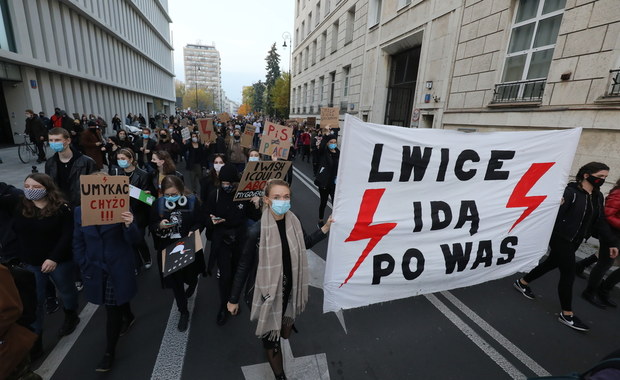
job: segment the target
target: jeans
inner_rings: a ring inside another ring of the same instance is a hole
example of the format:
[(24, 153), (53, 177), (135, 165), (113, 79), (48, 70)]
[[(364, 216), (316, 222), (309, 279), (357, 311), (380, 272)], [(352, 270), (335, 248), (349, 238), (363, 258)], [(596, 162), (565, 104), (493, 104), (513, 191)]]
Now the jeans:
[(46, 284), (51, 278), (57, 289), (63, 304), (63, 309), (77, 311), (78, 305), (78, 293), (75, 286), (74, 273), (75, 263), (72, 261), (67, 261), (58, 264), (55, 270), (50, 273), (41, 273), (41, 266), (26, 265), (26, 268), (34, 273), (36, 282), (37, 296), (37, 317), (35, 321), (31, 326), (36, 334), (42, 334), (43, 320), (45, 312), (44, 308), (46, 299)]

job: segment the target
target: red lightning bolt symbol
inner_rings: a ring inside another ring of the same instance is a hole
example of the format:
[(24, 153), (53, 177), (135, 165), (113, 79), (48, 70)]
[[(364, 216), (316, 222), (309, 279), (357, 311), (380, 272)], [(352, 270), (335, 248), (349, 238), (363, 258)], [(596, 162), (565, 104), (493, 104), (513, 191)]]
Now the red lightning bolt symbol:
[(517, 184), (512, 193), (506, 205), (507, 208), (515, 208), (526, 207), (522, 214), (512, 226), (509, 232), (517, 226), (522, 221), (528, 217), (532, 212), (536, 210), (547, 197), (548, 196), (527, 196), (527, 194), (530, 190), (538, 181), (555, 163), (551, 162), (552, 163), (533, 163)]
[(352, 277), (356, 271), (372, 250), (381, 240), (386, 235), (397, 226), (397, 223), (386, 223), (371, 225), (376, 211), (380, 201), (386, 189), (368, 189), (364, 193), (357, 220), (349, 236), (344, 242), (364, 240), (362, 239), (370, 239), (366, 247), (345, 280), (340, 287), (347, 283)]

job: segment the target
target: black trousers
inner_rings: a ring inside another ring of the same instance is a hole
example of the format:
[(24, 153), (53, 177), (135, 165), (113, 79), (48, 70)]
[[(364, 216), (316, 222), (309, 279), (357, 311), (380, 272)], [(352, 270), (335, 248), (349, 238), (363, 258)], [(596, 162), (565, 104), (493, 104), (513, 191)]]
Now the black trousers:
[(332, 202), (334, 201), (335, 186), (333, 183), (332, 185), (322, 188), (324, 187), (319, 187), (320, 198), (319, 213), (319, 219), (322, 220), (324, 219), (325, 208), (326, 208), (329, 196), (331, 196)]
[(235, 242), (231, 243), (228, 237), (232, 234), (231, 230), (215, 229), (212, 236), (211, 255), (215, 255), (220, 277), (218, 281), (220, 297), (220, 307), (224, 307), (230, 298), (234, 276), (236, 272), (242, 248), (241, 244), (243, 236), (236, 234)]
[(120, 335), (123, 319), (128, 320), (128, 321), (134, 318), (129, 303), (116, 306), (106, 305), (106, 336), (107, 342), (106, 353), (113, 355)]
[(39, 139), (34, 139), (34, 144), (36, 145), (38, 154), (38, 159), (42, 160), (46, 159), (46, 155), (44, 149), (44, 141), (43, 141)]
[(523, 277), (523, 280), (529, 283), (534, 281), (555, 268), (558, 268), (560, 272), (560, 279), (558, 283), (558, 293), (562, 310), (567, 311), (572, 311), (572, 292), (575, 275), (575, 253), (579, 246), (581, 239), (577, 243), (552, 235), (550, 242), (550, 252), (548, 257), (530, 272)]
[(598, 290), (602, 282), (604, 276), (607, 271), (613, 264), (614, 260), (610, 257), (609, 246), (602, 241), (600, 241), (599, 253), (597, 262), (593, 268), (588, 279), (588, 284), (586, 290), (586, 292), (593, 294)]

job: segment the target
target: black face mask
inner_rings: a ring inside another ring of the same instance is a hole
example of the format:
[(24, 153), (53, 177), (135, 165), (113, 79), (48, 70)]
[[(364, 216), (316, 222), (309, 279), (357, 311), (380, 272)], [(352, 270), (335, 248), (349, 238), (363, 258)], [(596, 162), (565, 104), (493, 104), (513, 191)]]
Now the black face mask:
[(160, 139), (162, 140), (166, 140), (167, 139), (167, 135), (160, 135)]
[(599, 188), (605, 183), (605, 179), (596, 177), (592, 176), (594, 175), (589, 175), (586, 179), (586, 181), (590, 183), (594, 188)]

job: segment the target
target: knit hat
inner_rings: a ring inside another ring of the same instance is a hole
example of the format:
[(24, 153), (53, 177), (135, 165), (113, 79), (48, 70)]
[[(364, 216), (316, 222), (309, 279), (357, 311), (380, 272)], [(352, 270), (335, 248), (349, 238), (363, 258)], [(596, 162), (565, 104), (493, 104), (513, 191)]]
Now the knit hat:
[(226, 164), (221, 168), (218, 176), (220, 181), (233, 183), (234, 182), (239, 182), (239, 175), (237, 170), (235, 166), (230, 164)]

